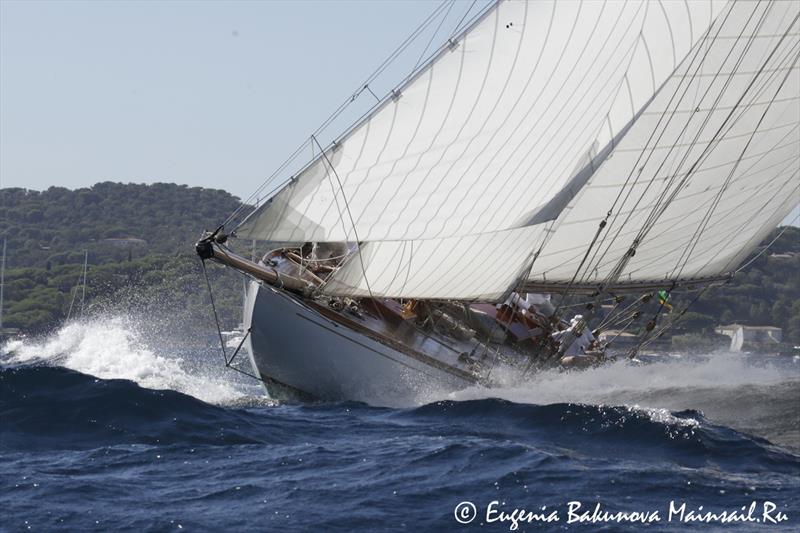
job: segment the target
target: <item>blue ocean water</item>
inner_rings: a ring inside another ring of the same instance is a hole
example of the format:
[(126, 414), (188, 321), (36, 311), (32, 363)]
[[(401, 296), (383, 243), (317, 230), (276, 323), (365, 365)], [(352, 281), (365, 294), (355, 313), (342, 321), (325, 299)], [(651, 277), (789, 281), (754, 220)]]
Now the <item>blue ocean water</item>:
[[(210, 355), (173, 345), (156, 348), (140, 340), (127, 324), (112, 322), (71, 325), (48, 339), (7, 345), (0, 372), (0, 531), (219, 531), (396, 531), (620, 530), (644, 527), (630, 513), (641, 512), (652, 531), (800, 529), (799, 374), (796, 361), (751, 361), (713, 357), (544, 377), (530, 386), (490, 391), (475, 389), (399, 410), (352, 403), (286, 405), (264, 400), (254, 386), (215, 369)], [(683, 521), (681, 517), (739, 511), (739, 521)], [(510, 519), (514, 509), (537, 512), (530, 522)], [(780, 524), (761, 523), (766, 504), (771, 518), (786, 516)]]

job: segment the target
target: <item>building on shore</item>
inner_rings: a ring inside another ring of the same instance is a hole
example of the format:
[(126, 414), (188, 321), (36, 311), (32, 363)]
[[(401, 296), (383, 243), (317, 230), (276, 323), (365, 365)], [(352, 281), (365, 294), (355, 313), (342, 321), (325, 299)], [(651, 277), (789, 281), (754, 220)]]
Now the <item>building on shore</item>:
[(716, 333), (727, 336), (731, 338), (730, 350), (734, 352), (749, 351), (761, 351), (766, 350), (773, 351), (781, 349), (782, 333), (781, 328), (770, 326), (750, 326), (738, 324), (731, 324), (729, 325), (719, 326), (715, 329)]

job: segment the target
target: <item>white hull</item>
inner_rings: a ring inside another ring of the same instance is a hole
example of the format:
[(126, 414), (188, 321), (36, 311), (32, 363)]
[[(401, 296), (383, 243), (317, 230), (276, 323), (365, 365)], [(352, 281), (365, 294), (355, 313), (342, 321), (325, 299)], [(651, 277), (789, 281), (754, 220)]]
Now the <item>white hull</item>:
[(419, 404), (474, 384), (458, 371), (411, 353), (402, 352), (335, 322), (303, 304), (297, 299), (268, 285), (251, 281), (245, 304), (245, 328), (250, 328), (248, 343), (252, 366), (257, 376), (261, 376), (270, 395), (274, 397), (291, 396), (333, 401), (359, 401), (373, 405), (402, 406)]

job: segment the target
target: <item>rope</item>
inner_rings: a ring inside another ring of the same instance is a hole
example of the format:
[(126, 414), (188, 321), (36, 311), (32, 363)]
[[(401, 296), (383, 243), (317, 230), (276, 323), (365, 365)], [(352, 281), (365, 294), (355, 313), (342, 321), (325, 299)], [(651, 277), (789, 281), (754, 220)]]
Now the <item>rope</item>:
[(595, 234), (582, 259), (568, 285), (564, 292), (554, 313), (555, 315), (561, 309), (567, 294), (574, 284), (588, 257), (592, 249), (596, 243), (602, 231), (606, 226), (608, 218), (611, 214), (611, 211), (609, 211), (603, 221), (601, 221)]
[(223, 360), (226, 368), (230, 369), (259, 381), (263, 383), (263, 379), (240, 369), (232, 365), (235, 358), (243, 345), (245, 340), (250, 333), (250, 327), (246, 332), (230, 359), (228, 359), (223, 338), (219, 319), (213, 295), (211, 283), (206, 268), (205, 261), (201, 259), (201, 264), (204, 277), (208, 290), (211, 306), (220, 343), (221, 352), (223, 356)]
[[(365, 283), (371, 299), (375, 299), (367, 277), (366, 271), (361, 252), (361, 244), (356, 227), (343, 187), (342, 183), (335, 168), (332, 164), (327, 155), (317, 141), (316, 137), (312, 136), (312, 138), (322, 152), (322, 156), (335, 177), (339, 186), (348, 216), (350, 220), (357, 245), (357, 252)], [(334, 200), (338, 206), (338, 201), (336, 198), (336, 191), (334, 191)], [(340, 210), (340, 218), (344, 226), (344, 221)], [(348, 232), (345, 227), (343, 227), (346, 236)]]
[(639, 335), (640, 339), (638, 343), (629, 351), (628, 358), (633, 359), (646, 341), (653, 336), (647, 336), (654, 330), (659, 316), (666, 305), (672, 290), (676, 287), (674, 282), (671, 287), (666, 292), (666, 298), (661, 298), (659, 295), (659, 306), (653, 315), (653, 317), (644, 325), (645, 331)]
[[(635, 357), (641, 349), (647, 346), (664, 333), (670, 329), (683, 317), (690, 307), (696, 303), (702, 295), (714, 286), (710, 284), (700, 289), (694, 299), (687, 304), (680, 312), (675, 315), (673, 319), (663, 326), (655, 333), (651, 334), (649, 338), (641, 341), (630, 351), (634, 354), (629, 357), (631, 358)], [(726, 283), (730, 282), (730, 279), (725, 282)]]
[[(638, 157), (616, 197), (609, 211), (613, 213), (621, 198), (624, 207), (633, 191), (633, 187), (627, 187), (637, 173), (632, 185), (638, 183), (643, 167), (648, 164), (655, 151), (655, 149), (675, 116), (675, 113), (668, 113), (674, 102), (676, 107), (685, 96), (691, 85), (691, 80), (695, 77), (702, 66), (704, 61), (710, 52), (711, 47), (717, 39), (730, 13), (730, 9), (717, 28), (712, 38), (712, 31), (713, 25), (706, 30), (704, 38), (707, 42), (711, 36), (711, 42), (695, 67), (695, 62), (700, 55), (702, 48), (698, 47), (687, 67), (687, 71), (693, 68), (692, 76), (683, 78), (676, 87), (665, 107)], [(590, 262), (594, 266), (588, 270), (593, 270), (606, 254), (631, 216), (649, 188), (649, 184), (633, 207), (633, 208), (607, 246), (598, 259), (597, 255), (605, 243), (606, 238), (609, 234), (605, 235)], [(653, 147), (650, 151), (650, 155), (642, 162), (646, 149), (652, 142)], [(655, 139), (658, 129), (662, 127), (662, 123), (666, 118), (666, 123), (663, 127), (660, 134)], [(616, 213), (611, 223), (612, 227), (616, 222), (620, 213)], [(680, 96), (679, 94), (685, 79), (687, 83)], [(688, 125), (688, 122), (680, 134), (682, 136)], [(627, 188), (627, 192), (623, 200), (622, 197)], [(636, 168), (641, 169), (636, 173)]]
[(207, 286), (214, 318), (216, 326), (222, 354), (225, 365), (227, 366), (228, 360), (222, 335), (221, 328), (215, 303), (211, 284), (207, 272), (205, 261), (201, 259), (202, 270)]
[[(642, 240), (655, 225), (657, 221), (666, 210), (702, 161), (706, 159), (711, 150), (726, 127), (730, 128), (729, 123), (745, 97), (750, 91), (785, 38), (789, 30), (799, 18), (795, 17), (792, 23), (768, 56), (755, 76), (750, 82), (735, 103), (704, 149), (677, 185), (667, 195), (678, 175), (677, 172), (671, 177), (632, 244), (627, 254), (621, 258), (617, 265), (607, 276), (604, 284), (610, 283), (617, 279)], [(740, 55), (732, 72), (724, 83), (725, 88), (729, 84), (736, 70), (743, 60), (754, 39), (750, 38), (745, 49)], [(697, 139), (710, 118), (710, 113), (703, 122), (703, 127), (698, 130), (692, 145), (696, 143)], [(626, 221), (630, 218), (638, 205), (644, 197), (645, 190), (628, 216)], [(660, 165), (658, 171), (664, 166), (672, 150), (672, 148)], [(762, 26), (765, 16), (766, 10), (757, 23), (757, 27)], [(690, 151), (687, 151), (679, 166), (683, 165), (688, 158)], [(715, 99), (714, 106), (718, 103), (724, 91)], [(684, 127), (684, 131), (691, 121), (691, 117)], [(737, 38), (737, 42), (742, 35), (744, 28)], [(725, 60), (729, 57), (733, 46)], [(749, 19), (755, 14), (754, 10)]]
[(432, 34), (431, 37), (420, 55), (412, 70), (415, 71), (419, 66), (422, 62), (430, 46), (447, 18), (455, 3), (455, 0), (449, 0), (449, 6), (447, 10), (443, 16), (436, 29)]
[[(315, 137), (323, 133), (365, 90), (372, 92), (369, 87), (370, 83), (378, 77), (427, 29), (440, 14), (448, 2), (444, 0), (409, 35), (358, 87), (310, 136)], [(242, 203), (223, 223), (221, 227), (229, 223), (265, 188), (292, 163), (302, 152), (309, 141), (304, 141), (289, 157), (286, 161), (267, 178), (258, 189), (246, 199)], [(379, 99), (368, 112), (361, 116), (344, 131), (349, 132), (384, 101)], [(417, 66), (398, 87), (403, 85), (405, 81), (411, 79), (417, 72), (426, 67), (431, 59), (436, 56), (436, 52), (423, 64)], [(283, 181), (271, 190), (270, 195), (279, 190), (292, 181), (291, 178)], [(315, 161), (311, 160), (303, 169)], [(339, 138), (346, 136), (344, 132)]]
[(762, 255), (783, 235), (787, 229), (793, 225), (800, 217), (800, 215), (796, 215), (793, 219), (788, 225), (784, 226), (777, 236), (770, 241), (763, 249), (750, 260), (744, 264), (734, 271), (734, 275), (735, 274), (741, 271), (750, 265)]

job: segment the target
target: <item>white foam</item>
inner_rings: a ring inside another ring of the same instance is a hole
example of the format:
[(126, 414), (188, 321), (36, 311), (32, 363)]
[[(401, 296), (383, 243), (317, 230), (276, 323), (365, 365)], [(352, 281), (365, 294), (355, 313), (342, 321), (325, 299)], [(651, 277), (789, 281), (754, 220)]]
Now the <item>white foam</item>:
[(44, 338), (35, 340), (11, 340), (0, 349), (0, 353), (6, 353), (2, 360), (8, 363), (35, 363), (54, 364), (104, 379), (125, 379), (134, 381), (143, 387), (154, 389), (172, 389), (190, 395), (210, 403), (230, 403), (241, 399), (247, 395), (233, 380), (231, 375), (221, 367), (205, 366), (176, 355), (172, 350), (166, 349), (160, 354), (144, 341), (140, 326), (124, 316), (94, 318), (86, 321), (69, 323)]
[(781, 370), (771, 365), (756, 367), (748, 364), (745, 357), (739, 354), (720, 353), (698, 358), (685, 358), (663, 355), (663, 361), (647, 364), (636, 365), (624, 360), (585, 370), (567, 372), (552, 370), (532, 375), (523, 383), (514, 383), (512, 376), (506, 381), (509, 385), (488, 389), (484, 387), (473, 387), (450, 394), (449, 399), (462, 400), (496, 397), (519, 403), (548, 404), (559, 403), (572, 403), (634, 405), (629, 400), (645, 399), (673, 389), (732, 388), (744, 385), (768, 385), (784, 381), (788, 378)]

